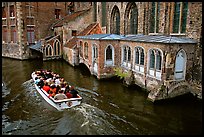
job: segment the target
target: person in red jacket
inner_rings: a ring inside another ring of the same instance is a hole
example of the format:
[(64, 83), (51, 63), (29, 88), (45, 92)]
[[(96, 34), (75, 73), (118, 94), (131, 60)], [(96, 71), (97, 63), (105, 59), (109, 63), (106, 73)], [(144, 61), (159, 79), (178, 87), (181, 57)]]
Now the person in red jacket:
[(50, 87), (46, 81), (44, 87), (43, 85), (43, 90), (45, 90), (48, 94), (50, 90)]

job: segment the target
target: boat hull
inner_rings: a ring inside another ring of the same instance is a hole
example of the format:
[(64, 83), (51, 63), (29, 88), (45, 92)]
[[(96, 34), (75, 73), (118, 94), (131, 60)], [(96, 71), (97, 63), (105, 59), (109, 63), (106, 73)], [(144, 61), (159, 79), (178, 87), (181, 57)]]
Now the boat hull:
[[(39, 88), (36, 84), (34, 84), (36, 89), (41, 96), (45, 99), (45, 101), (58, 110), (68, 109), (81, 104), (81, 102), (82, 98), (78, 95), (78, 98), (72, 98), (60, 100), (54, 100), (54, 98), (48, 96), (50, 95), (45, 91), (44, 90)], [(33, 79), (34, 81), (36, 76), (35, 74), (34, 71), (31, 75), (31, 76)]]

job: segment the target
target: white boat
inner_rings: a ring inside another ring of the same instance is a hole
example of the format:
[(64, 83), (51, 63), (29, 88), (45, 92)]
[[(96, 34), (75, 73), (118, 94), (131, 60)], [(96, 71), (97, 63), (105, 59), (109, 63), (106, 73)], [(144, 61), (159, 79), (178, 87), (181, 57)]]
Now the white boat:
[[(77, 94), (79, 96), (76, 98), (72, 98), (60, 100), (56, 100), (52, 97), (49, 97), (49, 94), (45, 91), (44, 90), (39, 88), (36, 84), (35, 85), (34, 83), (35, 87), (40, 94), (49, 104), (55, 108), (60, 111), (64, 109), (72, 108), (73, 107), (81, 104), (82, 97)], [(36, 76), (34, 71), (31, 75), (32, 78), (35, 82), (35, 78)]]

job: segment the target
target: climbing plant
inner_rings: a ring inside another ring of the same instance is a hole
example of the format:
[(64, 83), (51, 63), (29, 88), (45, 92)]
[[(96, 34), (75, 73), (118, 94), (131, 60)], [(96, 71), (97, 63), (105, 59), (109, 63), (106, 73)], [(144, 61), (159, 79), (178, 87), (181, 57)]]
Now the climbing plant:
[(128, 76), (130, 74), (128, 72), (124, 72), (121, 68), (114, 68), (115, 75), (121, 79), (122, 79)]

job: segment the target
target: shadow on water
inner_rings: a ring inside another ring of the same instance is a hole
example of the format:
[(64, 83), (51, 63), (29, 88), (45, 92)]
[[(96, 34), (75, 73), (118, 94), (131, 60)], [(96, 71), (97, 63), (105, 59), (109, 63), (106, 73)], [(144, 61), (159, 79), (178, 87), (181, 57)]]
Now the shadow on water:
[(80, 62), (79, 66), (74, 67), (78, 69), (79, 69), (80, 73), (84, 76), (90, 77), (91, 75), (90, 71), (85, 64), (81, 63)]

